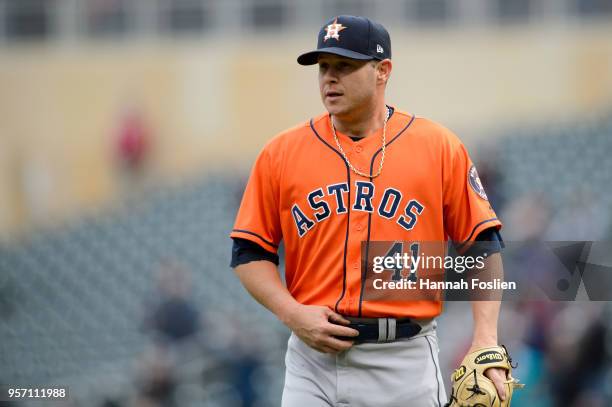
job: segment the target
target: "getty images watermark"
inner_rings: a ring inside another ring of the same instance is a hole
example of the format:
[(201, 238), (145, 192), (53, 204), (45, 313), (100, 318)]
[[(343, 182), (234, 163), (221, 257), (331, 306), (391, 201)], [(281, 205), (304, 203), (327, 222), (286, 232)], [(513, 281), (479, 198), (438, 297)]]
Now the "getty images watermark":
[(495, 244), (488, 242), (473, 242), (469, 246), (448, 244), (448, 242), (372, 241), (362, 242), (361, 253), (363, 299), (367, 301), (399, 301), (432, 300), (455, 301), (500, 299), (506, 301), (612, 301), (612, 242), (602, 241), (553, 241), (504, 242), (500, 257), (495, 254)]
[(396, 253), (390, 256), (374, 256), (372, 271), (376, 274), (382, 274), (389, 271), (408, 270), (410, 275), (405, 278), (387, 280), (381, 277), (373, 279), (373, 288), (377, 290), (397, 289), (402, 290), (483, 290), (495, 290), (504, 289), (517, 290), (517, 284), (513, 281), (505, 281), (500, 278), (491, 278), (486, 280), (477, 278), (463, 279), (456, 281), (439, 281), (439, 273), (432, 273), (432, 279), (426, 276), (416, 279), (416, 270), (452, 270), (459, 274), (469, 271), (481, 271), (485, 269), (486, 265), (485, 261), (488, 256), (487, 252), (478, 256), (455, 256), (449, 255), (439, 256), (420, 253), (416, 256), (406, 253)]

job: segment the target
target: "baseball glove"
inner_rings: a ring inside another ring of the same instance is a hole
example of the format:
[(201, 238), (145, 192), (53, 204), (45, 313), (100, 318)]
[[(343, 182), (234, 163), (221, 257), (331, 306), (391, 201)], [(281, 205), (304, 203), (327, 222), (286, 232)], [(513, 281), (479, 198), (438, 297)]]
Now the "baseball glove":
[[(455, 370), (451, 377), (452, 387), (450, 400), (444, 407), (510, 407), (512, 395), (514, 388), (522, 388), (524, 384), (519, 384), (517, 379), (513, 378), (511, 374), (513, 369), (512, 362), (504, 345), (498, 346), (483, 348), (466, 355), (459, 368)], [(499, 398), (494, 383), (483, 374), (486, 370), (493, 367), (507, 370), (507, 378), (505, 382), (507, 398), (503, 401)]]

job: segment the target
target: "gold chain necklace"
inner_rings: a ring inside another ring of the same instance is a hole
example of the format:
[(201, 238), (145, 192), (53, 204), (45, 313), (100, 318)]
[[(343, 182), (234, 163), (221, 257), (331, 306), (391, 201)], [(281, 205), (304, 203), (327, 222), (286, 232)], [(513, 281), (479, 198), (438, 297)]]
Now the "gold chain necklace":
[(369, 178), (376, 178), (381, 174), (385, 157), (386, 141), (386, 128), (387, 122), (390, 116), (390, 111), (387, 106), (387, 113), (384, 120), (383, 126), (382, 139), (381, 158), (378, 170), (376, 174), (372, 175), (364, 173), (360, 171), (352, 165), (347, 156), (340, 143), (335, 130), (335, 126), (333, 122), (333, 117), (330, 117), (331, 128), (334, 139), (338, 148), (345, 160), (351, 170), (357, 174), (364, 177)]

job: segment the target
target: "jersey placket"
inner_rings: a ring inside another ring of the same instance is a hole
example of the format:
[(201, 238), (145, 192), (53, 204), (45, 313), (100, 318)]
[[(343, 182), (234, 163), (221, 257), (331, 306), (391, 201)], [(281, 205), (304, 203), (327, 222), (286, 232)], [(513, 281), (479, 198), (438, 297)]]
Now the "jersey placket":
[[(374, 186), (370, 179), (353, 173), (352, 174), (354, 180), (351, 186), (351, 194), (353, 198), (351, 204), (352, 214), (350, 218), (348, 250), (347, 258), (348, 262), (347, 279), (346, 312), (352, 315), (356, 315), (358, 311), (362, 272), (361, 244), (368, 239), (368, 215), (373, 208)], [(351, 145), (350, 150), (346, 148), (348, 158), (351, 163), (359, 172), (370, 173), (370, 160), (377, 148), (368, 148), (372, 140), (368, 139)]]

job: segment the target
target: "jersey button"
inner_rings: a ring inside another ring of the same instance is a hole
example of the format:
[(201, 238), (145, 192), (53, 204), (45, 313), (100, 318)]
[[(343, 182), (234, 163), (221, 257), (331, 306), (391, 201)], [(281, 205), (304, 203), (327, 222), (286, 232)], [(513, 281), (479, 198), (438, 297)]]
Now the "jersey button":
[(358, 263), (354, 263), (353, 265), (353, 269), (358, 269), (359, 267)]
[(358, 231), (362, 231), (363, 230), (363, 226), (361, 224), (357, 224), (356, 226), (356, 230)]
[(363, 151), (363, 147), (359, 145), (357, 146), (356, 146), (355, 150), (357, 153), (361, 153)]

